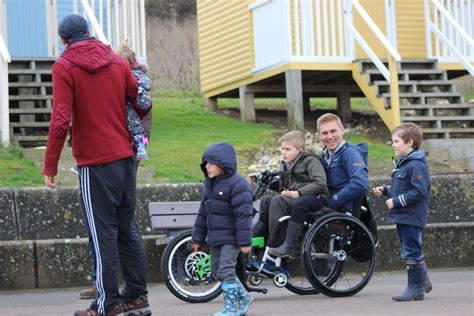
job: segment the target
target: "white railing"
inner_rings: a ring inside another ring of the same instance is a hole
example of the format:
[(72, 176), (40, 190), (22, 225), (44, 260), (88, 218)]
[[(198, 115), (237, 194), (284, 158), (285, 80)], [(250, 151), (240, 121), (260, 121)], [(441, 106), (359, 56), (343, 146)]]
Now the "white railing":
[(80, 1), (82, 8), (82, 13), (90, 23), (92, 34), (104, 43), (109, 44), (114, 48), (120, 45), (124, 39), (129, 38), (130, 47), (135, 51), (137, 57), (142, 62), (146, 62), (146, 39), (145, 16), (145, 0), (73, 0), (73, 12), (78, 14), (78, 1)]
[(474, 75), (474, 68), (472, 64), (474, 61), (474, 0), (450, 0), (446, 1), (430, 0), (425, 0), (426, 39), (428, 56), (430, 58), (436, 58), (440, 62), (460, 62), (473, 77)]
[[(108, 45), (110, 44), (105, 35), (102, 26), (97, 19), (93, 10), (90, 4), (89, 5), (89, 0), (81, 0), (81, 3), (83, 7), (84, 15), (89, 21), (91, 25), (92, 31), (92, 35), (93, 33), (96, 37), (98, 39), (105, 44)], [(102, 9), (103, 7), (101, 3), (103, 1), (99, 0), (99, 17), (102, 22), (103, 20), (103, 13), (102, 15), (103, 10)]]
[(303, 0), (295, 0), (293, 11), (294, 33), (294, 52), (292, 55), (292, 61), (327, 62), (343, 62), (352, 61), (352, 57), (348, 53), (345, 36), (343, 31), (344, 0), (332, 0), (334, 1), (320, 0), (311, 1)]
[(291, 55), (290, 49), (291, 45), (290, 20), (289, 11), (289, 2), (284, 0), (260, 0), (248, 6), (253, 16), (254, 29), (255, 65), (254, 72), (260, 71), (267, 68), (280, 64), (288, 62)]
[(3, 146), (8, 147), (10, 142), (9, 115), (9, 96), (8, 87), (8, 64), (11, 60), (7, 47), (1, 34), (0, 35), (0, 99), (0, 121), (1, 143)]
[[(354, 25), (352, 19), (352, 10), (350, 9), (346, 11), (345, 20), (348, 34), (356, 40), (388, 82), (391, 82), (391, 78), (390, 71), (397, 70), (397, 68), (389, 70), (383, 63), (377, 55), (366, 42), (361, 34), (357, 30)], [(390, 57), (391, 57), (397, 62), (401, 61), (401, 57), (397, 50), (393, 46), (369, 15), (361, 5), (358, 0), (347, 0), (347, 7), (355, 9), (369, 27), (376, 37), (388, 52)]]
[(348, 47), (343, 29), (344, 1), (340, 0), (329, 1), (325, 0), (294, 0), (292, 9), (291, 2), (287, 0), (259, 0), (249, 5), (253, 17), (255, 64), (254, 73), (286, 62), (351, 62), (353, 58)]

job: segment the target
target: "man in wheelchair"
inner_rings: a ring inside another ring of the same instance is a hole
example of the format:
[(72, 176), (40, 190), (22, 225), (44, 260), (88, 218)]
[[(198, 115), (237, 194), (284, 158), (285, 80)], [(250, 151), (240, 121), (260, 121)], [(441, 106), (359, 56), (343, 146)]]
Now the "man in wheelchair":
[(369, 185), (369, 177), (367, 165), (368, 159), (368, 148), (366, 143), (355, 145), (348, 143), (344, 140), (344, 127), (339, 116), (331, 113), (327, 113), (320, 116), (316, 122), (319, 138), (324, 145), (323, 152), (319, 158), (326, 172), (329, 192), (331, 196), (328, 201), (328, 206), (332, 209), (356, 217), (362, 221), (372, 234), (375, 244), (377, 244), (377, 226), (375, 218), (369, 208), (366, 195)]
[(327, 113), (317, 118), (317, 129), (319, 138), (324, 145), (323, 152), (319, 158), (326, 172), (328, 188), (330, 193), (330, 197), (328, 201), (328, 206), (332, 209), (355, 217), (361, 220), (366, 226), (372, 234), (375, 244), (377, 243), (377, 229), (375, 219), (369, 208), (366, 196), (368, 189), (368, 147), (366, 143), (356, 145), (349, 143), (344, 140), (344, 128), (340, 118), (336, 115), (331, 113)]
[(348, 143), (344, 140), (344, 128), (340, 119), (336, 114), (327, 113), (318, 118), (317, 123), (318, 136), (325, 146), (321, 155), (320, 160), (326, 172), (329, 191), (331, 196), (328, 202), (328, 206), (335, 210), (359, 217), (360, 207), (363, 200), (368, 189), (368, 170), (367, 166), (368, 150), (366, 143), (355, 145)]

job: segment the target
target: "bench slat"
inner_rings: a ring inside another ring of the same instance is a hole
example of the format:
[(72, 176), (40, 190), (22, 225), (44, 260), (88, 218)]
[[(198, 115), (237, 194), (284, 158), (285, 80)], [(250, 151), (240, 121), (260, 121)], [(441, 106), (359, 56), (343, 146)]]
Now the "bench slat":
[(149, 202), (149, 208), (150, 216), (175, 215), (197, 214), (200, 206), (200, 201), (188, 201), (184, 202)]
[(151, 218), (151, 224), (153, 229), (173, 230), (186, 229), (193, 228), (194, 224), (197, 214), (193, 215), (175, 215), (153, 216)]
[[(189, 229), (193, 227), (199, 210), (200, 201), (176, 201), (172, 202), (149, 202), (149, 212), (151, 219), (151, 227), (155, 230), (164, 230), (173, 231), (185, 229)], [(259, 209), (260, 201), (254, 201), (254, 208)]]

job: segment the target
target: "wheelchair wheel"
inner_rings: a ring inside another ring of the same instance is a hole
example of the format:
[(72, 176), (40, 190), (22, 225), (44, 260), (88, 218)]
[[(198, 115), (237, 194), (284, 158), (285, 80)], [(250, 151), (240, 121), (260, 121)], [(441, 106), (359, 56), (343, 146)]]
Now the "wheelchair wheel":
[(309, 282), (304, 271), (302, 267), (301, 256), (296, 258), (286, 258), (282, 260), (282, 268), (287, 270), (289, 275), (287, 285), (286, 283), (285, 288), (294, 293), (300, 295), (310, 295), (319, 294), (320, 291)]
[(209, 257), (209, 248), (205, 246), (197, 252), (193, 252), (192, 239), (192, 231), (190, 230), (178, 235), (167, 245), (163, 253), (161, 264), (161, 271), (165, 284), (171, 293), (181, 300), (192, 303), (204, 303), (212, 300), (221, 294), (220, 282), (213, 280), (211, 276)]
[(303, 247), (303, 268), (310, 283), (324, 294), (333, 297), (341, 297), (354, 295), (364, 288), (371, 279), (375, 266), (375, 245), (371, 234), (362, 222), (355, 218), (344, 214), (327, 214), (314, 223), (305, 235)]

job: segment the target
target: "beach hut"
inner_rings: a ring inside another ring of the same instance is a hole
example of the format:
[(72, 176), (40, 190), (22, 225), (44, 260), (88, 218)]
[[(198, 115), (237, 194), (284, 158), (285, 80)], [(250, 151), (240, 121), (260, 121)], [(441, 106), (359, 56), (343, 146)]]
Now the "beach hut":
[(12, 144), (26, 146), (45, 145), (51, 112), (52, 90), (51, 66), (64, 49), (57, 34), (57, 27), (60, 20), (68, 14), (75, 13), (83, 15), (89, 22), (92, 35), (113, 47), (118, 46), (125, 38), (129, 38), (129, 42), (142, 62), (146, 62), (145, 0), (0, 0), (0, 124), (1, 142), (5, 146)]
[(410, 121), (422, 125), (425, 138), (442, 139), (474, 137), (474, 117), (473, 104), (468, 104), (456, 89), (452, 79), (468, 74), (474, 76), (474, 0), (253, 0), (225, 1), (197, 0), (201, 90), (210, 108), (217, 109), (218, 98), (240, 98), (241, 120), (256, 121), (254, 99), (261, 97), (282, 97), (287, 99), (288, 129), (304, 129), (304, 115), (308, 114), (310, 98), (337, 97), (337, 111), (344, 121), (351, 121), (351, 97), (366, 97), (390, 130), (401, 122)]

